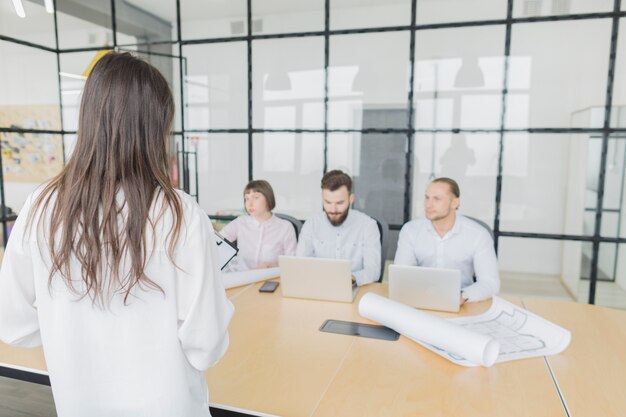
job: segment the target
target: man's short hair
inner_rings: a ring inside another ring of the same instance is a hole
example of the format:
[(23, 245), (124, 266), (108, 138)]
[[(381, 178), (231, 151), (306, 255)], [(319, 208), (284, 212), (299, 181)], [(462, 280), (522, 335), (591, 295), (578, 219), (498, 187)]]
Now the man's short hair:
[(244, 198), (247, 193), (252, 192), (259, 192), (265, 197), (268, 207), (269, 212), (275, 208), (275, 198), (273, 190), (271, 186), (268, 181), (262, 180), (253, 180), (247, 184), (244, 190)]
[(321, 186), (322, 190), (326, 190), (335, 191), (339, 189), (343, 186), (345, 186), (350, 194), (351, 192), (352, 184), (352, 180), (350, 176), (340, 170), (333, 170), (326, 173), (323, 177), (321, 181)]
[(454, 180), (450, 178), (444, 177), (433, 179), (431, 183), (444, 183), (448, 185), (451, 193), (457, 198), (460, 198), (460, 189), (458, 183)]

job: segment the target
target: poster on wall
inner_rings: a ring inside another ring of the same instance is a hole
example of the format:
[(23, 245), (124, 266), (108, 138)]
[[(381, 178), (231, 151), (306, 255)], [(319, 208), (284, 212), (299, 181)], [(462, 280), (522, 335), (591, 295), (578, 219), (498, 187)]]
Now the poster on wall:
[[(42, 134), (3, 132), (0, 135), (0, 144), (3, 172), (5, 182), (28, 182), (41, 183), (59, 173), (63, 166), (63, 151), (61, 134)], [(23, 105), (21, 106), (0, 106), (0, 125), (15, 128), (49, 130), (60, 130), (59, 105)]]

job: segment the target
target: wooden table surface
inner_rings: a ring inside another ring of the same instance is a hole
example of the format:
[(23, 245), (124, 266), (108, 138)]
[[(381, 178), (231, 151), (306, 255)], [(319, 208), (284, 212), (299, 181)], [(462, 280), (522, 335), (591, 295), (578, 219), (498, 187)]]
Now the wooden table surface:
[[(387, 284), (376, 284), (361, 288), (354, 304), (283, 298), (279, 291), (272, 294), (258, 294), (259, 283), (250, 287), (235, 300), (236, 313), (230, 328), (231, 344), (228, 352), (218, 364), (207, 372), (211, 403), (218, 407), (224, 405), (254, 412), (286, 416), (566, 416), (565, 412), (543, 357), (499, 364), (490, 368), (466, 368), (454, 364), (403, 337), (396, 341), (375, 340), (320, 332), (319, 328), (327, 318), (369, 323), (357, 313), (358, 299), (369, 290), (382, 295), (387, 295)], [(459, 314), (480, 314), (489, 308), (490, 302), (467, 304)], [(441, 316), (457, 316), (441, 312)]]
[[(325, 320), (334, 319), (367, 323), (358, 313), (358, 300), (368, 290), (386, 296), (387, 284), (374, 284), (360, 289), (354, 304), (283, 298), (280, 292), (259, 294), (260, 283), (228, 290), (228, 294), (236, 309), (230, 328), (230, 347), (223, 359), (206, 373), (212, 406), (245, 410), (249, 414), (295, 416), (567, 416), (566, 406), (570, 416), (626, 416), (626, 324), (626, 312), (569, 302), (534, 299), (508, 299), (572, 331), (572, 343), (563, 353), (545, 358), (541, 357), (497, 364), (490, 368), (457, 366), (402, 336), (398, 341), (387, 341), (325, 333), (318, 330)], [(7, 366), (45, 371), (45, 363), (41, 348), (23, 349), (0, 344), (0, 364)], [(475, 315), (486, 311), (492, 303), (482, 302), (463, 305), (460, 315)], [(457, 316), (450, 313), (440, 313), (441, 316)]]
[(572, 340), (568, 348), (561, 354), (547, 357), (547, 361), (555, 376), (565, 403), (572, 417), (626, 416), (626, 312), (603, 307), (560, 301), (532, 299), (524, 299), (524, 306), (529, 310), (571, 331)]

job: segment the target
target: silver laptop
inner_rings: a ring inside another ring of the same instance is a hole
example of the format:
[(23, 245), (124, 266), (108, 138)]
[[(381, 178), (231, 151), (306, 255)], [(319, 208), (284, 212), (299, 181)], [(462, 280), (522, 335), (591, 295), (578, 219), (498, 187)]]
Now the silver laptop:
[(351, 264), (349, 260), (287, 256), (280, 256), (279, 261), (282, 296), (301, 298), (346, 302), (352, 302), (356, 294), (357, 288), (352, 282)]
[(460, 308), (461, 274), (459, 270), (397, 265), (391, 264), (389, 268), (389, 298), (414, 307), (425, 309), (458, 312)]

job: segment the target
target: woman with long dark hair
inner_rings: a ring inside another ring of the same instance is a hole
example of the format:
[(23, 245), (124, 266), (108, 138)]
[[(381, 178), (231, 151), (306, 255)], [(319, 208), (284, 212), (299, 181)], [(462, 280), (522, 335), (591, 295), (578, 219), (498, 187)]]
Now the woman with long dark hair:
[(100, 59), (87, 79), (82, 98), (76, 146), (64, 170), (28, 198), (13, 228), (0, 271), (0, 337), (3, 342), (28, 347), (42, 344), (59, 417), (128, 416), (209, 416), (205, 371), (222, 356), (228, 345), (227, 329), (233, 310), (219, 279), (213, 232), (209, 219), (193, 199), (171, 187), (167, 149), (174, 111), (172, 95), (165, 78), (151, 65), (127, 53), (109, 53)]

